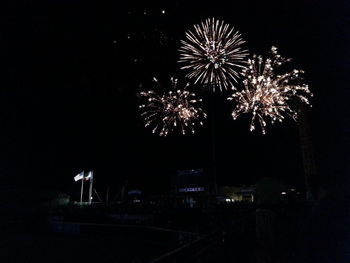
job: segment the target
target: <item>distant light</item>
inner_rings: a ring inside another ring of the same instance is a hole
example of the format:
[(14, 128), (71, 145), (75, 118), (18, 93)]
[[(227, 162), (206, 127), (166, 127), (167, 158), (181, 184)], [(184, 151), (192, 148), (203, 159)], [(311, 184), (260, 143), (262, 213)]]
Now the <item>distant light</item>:
[(286, 195), (286, 192), (281, 192), (282, 195)]
[(182, 192), (198, 192), (206, 190), (203, 188), (205, 187), (191, 187), (187, 188), (181, 188), (177, 191)]
[(130, 39), (132, 37), (129, 35), (128, 34), (127, 39)]
[(112, 42), (115, 44), (118, 42), (115, 40)]
[(146, 15), (147, 15), (147, 12), (145, 10), (143, 14)]
[(295, 191), (295, 189), (290, 189), (291, 191)]
[(226, 202), (231, 202), (231, 199), (228, 198), (224, 200), (226, 200)]
[(165, 10), (164, 9), (160, 12), (163, 14), (165, 14)]

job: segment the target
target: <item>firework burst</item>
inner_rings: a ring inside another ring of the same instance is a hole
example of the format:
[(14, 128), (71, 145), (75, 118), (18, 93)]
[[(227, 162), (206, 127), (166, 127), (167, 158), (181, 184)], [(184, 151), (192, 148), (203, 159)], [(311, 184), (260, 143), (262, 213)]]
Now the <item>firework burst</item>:
[[(195, 94), (187, 91), (188, 84), (182, 89), (177, 88), (178, 79), (171, 78), (171, 85), (173, 90), (170, 91), (161, 95), (152, 90), (150, 91), (140, 93), (141, 97), (147, 99), (147, 103), (139, 105), (139, 108), (143, 111), (141, 114), (145, 122), (145, 127), (150, 126), (152, 127), (152, 132), (160, 135), (161, 136), (167, 136), (168, 133), (178, 129), (184, 135), (188, 132), (195, 133), (196, 126), (203, 125), (202, 120), (206, 118), (206, 115), (198, 104), (203, 100), (197, 99)], [(154, 78), (154, 81), (159, 85), (158, 80)]]
[(243, 113), (251, 113), (252, 115), (250, 126), (251, 131), (255, 130), (256, 122), (260, 124), (263, 134), (266, 134), (266, 119), (269, 119), (273, 124), (276, 120), (282, 122), (286, 116), (291, 116), (295, 121), (297, 118), (297, 111), (291, 108), (291, 101), (296, 99), (309, 105), (308, 96), (313, 96), (309, 89), (308, 85), (302, 83), (302, 78), (299, 76), (304, 73), (302, 70), (296, 70), (280, 75), (275, 72), (280, 66), (291, 60), (284, 58), (279, 55), (276, 47), (271, 47), (270, 57), (265, 60), (260, 56), (254, 56), (248, 60), (248, 67), (244, 72), (244, 90), (235, 93), (227, 99), (236, 101), (237, 105), (232, 114), (233, 120)]
[(217, 87), (221, 90), (231, 88), (237, 83), (242, 71), (246, 65), (245, 59), (248, 54), (247, 50), (242, 50), (241, 45), (246, 41), (243, 41), (238, 31), (234, 31), (234, 28), (222, 21), (213, 19), (207, 19), (200, 24), (194, 25), (194, 31), (186, 31), (186, 39), (181, 41), (180, 54), (179, 63), (184, 64), (181, 68), (188, 71), (186, 77), (193, 80), (197, 83), (206, 86), (211, 86), (214, 92)]

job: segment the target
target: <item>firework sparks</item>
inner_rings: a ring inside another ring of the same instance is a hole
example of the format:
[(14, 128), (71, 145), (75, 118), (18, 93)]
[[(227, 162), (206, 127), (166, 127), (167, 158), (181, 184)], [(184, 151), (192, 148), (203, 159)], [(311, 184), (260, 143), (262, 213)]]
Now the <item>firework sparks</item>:
[(206, 20), (200, 24), (194, 25), (194, 31), (186, 31), (186, 40), (182, 40), (181, 42), (179, 63), (184, 64), (181, 68), (188, 71), (187, 78), (195, 80), (196, 83), (206, 86), (210, 86), (214, 88), (214, 92), (217, 87), (221, 90), (233, 87), (238, 80), (242, 72), (246, 65), (245, 59), (248, 54), (247, 50), (242, 50), (241, 45), (245, 42), (241, 37), (238, 31), (234, 31), (234, 28), (222, 21), (216, 20), (214, 18)]
[[(140, 95), (147, 99), (147, 103), (140, 105), (139, 108), (143, 111), (141, 114), (145, 122), (145, 127), (150, 126), (152, 127), (152, 132), (157, 133), (161, 136), (167, 136), (168, 133), (173, 131), (178, 128), (184, 136), (189, 131), (194, 134), (196, 126), (203, 125), (202, 120), (206, 118), (206, 115), (198, 105), (202, 100), (200, 99), (196, 99), (196, 94), (187, 91), (188, 83), (183, 90), (177, 88), (178, 79), (171, 78), (172, 90), (161, 95), (152, 90), (147, 92), (141, 92)], [(154, 78), (154, 81), (159, 85), (158, 80)]]
[(308, 96), (313, 96), (309, 89), (308, 85), (301, 83), (303, 79), (299, 76), (304, 73), (302, 70), (296, 70), (280, 75), (275, 72), (279, 67), (290, 60), (282, 57), (279, 55), (276, 47), (271, 47), (270, 58), (266, 58), (265, 62), (261, 56), (253, 56), (253, 58), (248, 60), (248, 67), (244, 72), (244, 90), (235, 93), (227, 99), (236, 101), (237, 105), (232, 114), (233, 120), (243, 113), (251, 113), (252, 115), (250, 126), (251, 131), (255, 130), (256, 121), (260, 124), (263, 134), (266, 133), (266, 119), (269, 119), (273, 124), (276, 120), (282, 122), (286, 115), (291, 117), (296, 121), (298, 112), (290, 107), (290, 103), (292, 99), (297, 99), (304, 103), (309, 104)]

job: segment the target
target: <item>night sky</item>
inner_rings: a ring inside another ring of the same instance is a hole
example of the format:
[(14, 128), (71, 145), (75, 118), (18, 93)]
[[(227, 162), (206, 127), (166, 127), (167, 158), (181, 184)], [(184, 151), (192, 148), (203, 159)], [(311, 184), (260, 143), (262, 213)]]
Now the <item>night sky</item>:
[[(349, 128), (347, 63), (349, 54), (348, 8), (344, 3), (335, 4), (330, 1), (213, 1), (211, 5), (187, 1), (140, 3), (129, 1), (123, 6), (117, 1), (9, 1), (1, 16), (0, 57), (3, 65), (0, 89), (0, 180), (3, 187), (28, 188), (37, 193), (58, 191), (75, 195), (78, 187), (72, 178), (82, 170), (94, 169), (96, 189), (102, 191), (109, 185), (115, 193), (126, 179), (131, 188), (140, 188), (151, 193), (167, 193), (171, 177), (179, 169), (210, 168), (212, 159), (212, 140), (216, 141), (216, 158), (218, 185), (231, 185), (252, 184), (264, 176), (280, 178), (298, 186), (303, 186), (303, 166), (297, 126), (291, 119), (269, 127), (264, 137), (259, 131), (249, 133), (249, 118), (244, 116), (233, 122), (230, 115), (233, 105), (224, 99), (229, 93), (211, 93), (196, 90), (207, 101), (203, 104), (209, 116), (205, 126), (196, 135), (157, 137), (144, 127), (139, 114), (137, 92), (154, 87), (150, 79), (157, 77), (166, 85), (171, 76), (184, 77), (177, 64), (179, 44), (186, 30), (208, 17), (223, 19), (240, 31), (250, 52), (265, 55), (273, 44), (279, 48), (282, 55), (293, 58), (292, 67), (306, 70), (305, 78), (315, 96), (312, 100), (313, 108), (308, 109), (309, 121), (315, 152), (317, 168), (321, 184), (328, 185), (347, 173), (347, 153)], [(215, 104), (215, 112), (210, 105), (210, 100)], [(215, 127), (215, 137), (211, 128), (212, 123)]]

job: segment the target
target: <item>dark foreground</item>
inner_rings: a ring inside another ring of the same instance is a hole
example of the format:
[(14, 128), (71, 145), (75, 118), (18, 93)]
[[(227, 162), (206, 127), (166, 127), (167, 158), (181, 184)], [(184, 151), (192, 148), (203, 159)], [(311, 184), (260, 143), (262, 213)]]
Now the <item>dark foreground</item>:
[(163, 209), (154, 212), (137, 210), (124, 211), (107, 208), (80, 209), (72, 208), (58, 214), (52, 214), (48, 217), (39, 216), (30, 222), (23, 213), (20, 220), (2, 228), (0, 241), (1, 255), (1, 262), (123, 262), (127, 263), (140, 262), (222, 262), (247, 263), (251, 262), (268, 263), (303, 263), (350, 262), (349, 244), (349, 210), (346, 191), (343, 195), (326, 195), (319, 201), (313, 204), (284, 205), (276, 207), (257, 207), (253, 205), (230, 206), (207, 209), (199, 208)]

